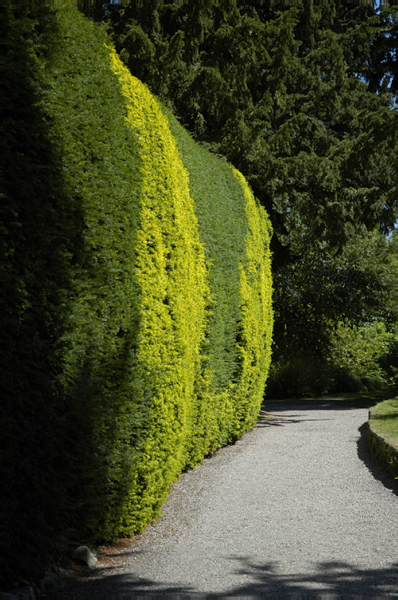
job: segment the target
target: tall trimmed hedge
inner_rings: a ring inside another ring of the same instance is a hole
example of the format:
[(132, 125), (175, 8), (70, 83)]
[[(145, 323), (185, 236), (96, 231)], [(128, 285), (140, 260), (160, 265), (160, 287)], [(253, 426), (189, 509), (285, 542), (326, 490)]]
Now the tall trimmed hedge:
[(6, 395), (2, 408), (2, 493), (1, 505), (3, 571), (7, 576), (32, 573), (65, 551), (72, 540), (97, 542), (135, 533), (158, 515), (170, 485), (183, 469), (199, 464), (205, 455), (245, 432), (256, 420), (269, 363), (272, 320), (269, 242), (270, 224), (239, 173), (195, 144), (151, 94), (120, 62), (103, 30), (72, 8), (58, 10), (4, 9), (2, 19), (6, 56), (3, 152), (7, 162), (2, 183), (2, 324), (4, 347), (1, 357), (1, 382)]

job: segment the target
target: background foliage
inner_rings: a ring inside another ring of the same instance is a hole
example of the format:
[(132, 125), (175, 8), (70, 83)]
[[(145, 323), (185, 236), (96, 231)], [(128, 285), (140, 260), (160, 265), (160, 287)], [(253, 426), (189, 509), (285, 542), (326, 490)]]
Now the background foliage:
[[(274, 359), (267, 387), (267, 394), (283, 396), (290, 390), (293, 395), (321, 394), (330, 391), (357, 391), (365, 387), (393, 383), (396, 377), (397, 300), (398, 296), (396, 273), (397, 258), (396, 233), (388, 239), (376, 231), (356, 236), (352, 242), (348, 243), (341, 254), (334, 256), (324, 252), (310, 252), (292, 264), (286, 265), (276, 273), (275, 284), (276, 337), (278, 342), (274, 347)], [(362, 346), (366, 338), (366, 353)]]
[[(237, 6), (154, 4), (110, 9), (104, 17), (112, 28), (117, 50), (133, 74), (142, 80), (171, 107), (197, 138), (225, 156), (244, 173), (257, 196), (270, 214), (276, 234), (273, 241), (277, 263), (281, 262), (289, 249), (295, 250), (304, 234), (313, 241), (324, 240), (333, 248), (343, 244), (357, 228), (382, 224), (386, 228), (393, 226), (396, 206), (395, 182), (390, 169), (396, 155), (396, 110), (392, 110), (391, 92), (395, 89), (396, 65), (393, 40), (396, 33), (396, 9), (387, 7), (379, 13), (369, 6), (351, 8), (330, 3), (282, 9), (237, 2)], [(369, 79), (372, 70), (373, 82), (370, 87), (357, 76)]]

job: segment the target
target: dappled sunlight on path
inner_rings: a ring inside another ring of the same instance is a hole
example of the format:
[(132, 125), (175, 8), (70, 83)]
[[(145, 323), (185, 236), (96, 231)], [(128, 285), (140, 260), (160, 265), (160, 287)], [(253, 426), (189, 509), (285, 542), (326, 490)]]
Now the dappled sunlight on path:
[[(231, 568), (242, 580), (246, 579), (248, 583), (243, 583), (223, 593), (205, 593), (208, 598), (238, 597), (250, 595), (260, 596), (269, 594), (281, 596), (315, 596), (319, 595), (348, 596), (377, 597), (396, 596), (398, 581), (398, 561), (385, 569), (361, 569), (348, 563), (331, 561), (317, 564), (310, 573), (294, 573), (292, 564), (292, 574), (279, 574), (277, 562), (259, 564), (246, 557), (230, 557)], [(135, 577), (129, 574), (113, 575), (106, 581), (107, 591), (89, 581), (82, 582), (74, 597), (113, 598), (131, 596), (145, 596), (156, 597), (157, 595), (174, 597), (202, 595), (201, 591), (193, 585), (189, 586), (170, 586), (159, 581), (153, 581), (144, 577)]]

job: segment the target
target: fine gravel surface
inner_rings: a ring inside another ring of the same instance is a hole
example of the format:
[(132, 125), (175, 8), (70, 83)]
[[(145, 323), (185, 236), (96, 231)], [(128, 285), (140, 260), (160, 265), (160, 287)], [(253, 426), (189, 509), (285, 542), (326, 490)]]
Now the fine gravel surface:
[(172, 489), (161, 520), (139, 536), (104, 549), (96, 568), (81, 575), (78, 581), (69, 583), (59, 598), (133, 598), (142, 596), (199, 597), (219, 598), (260, 596), (271, 597), (398, 597), (398, 484), (368, 455), (366, 443), (367, 409), (316, 403), (297, 405), (276, 403), (266, 408), (272, 414), (234, 445), (222, 449), (196, 469), (183, 475)]

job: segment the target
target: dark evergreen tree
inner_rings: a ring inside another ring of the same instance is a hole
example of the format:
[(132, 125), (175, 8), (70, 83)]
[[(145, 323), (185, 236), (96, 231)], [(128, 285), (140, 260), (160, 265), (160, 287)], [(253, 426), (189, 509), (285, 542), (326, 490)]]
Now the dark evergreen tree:
[[(201, 142), (225, 156), (246, 175), (258, 198), (271, 215), (275, 231), (274, 246), (276, 264), (283, 264), (287, 249), (294, 253), (299, 239), (325, 240), (331, 248), (340, 248), (361, 225), (371, 228), (380, 223), (384, 231), (393, 228), (396, 212), (396, 194), (393, 158), (396, 151), (397, 112), (387, 91), (394, 88), (395, 55), (393, 50), (396, 25), (394, 11), (385, 9), (379, 14), (371, 7), (338, 9), (331, 3), (317, 9), (312, 6), (278, 12), (255, 6), (148, 5), (111, 11), (110, 17), (118, 50), (133, 74), (147, 83), (152, 91), (162, 98)], [(360, 40), (370, 35), (364, 55)]]

